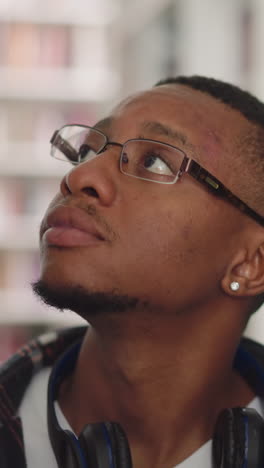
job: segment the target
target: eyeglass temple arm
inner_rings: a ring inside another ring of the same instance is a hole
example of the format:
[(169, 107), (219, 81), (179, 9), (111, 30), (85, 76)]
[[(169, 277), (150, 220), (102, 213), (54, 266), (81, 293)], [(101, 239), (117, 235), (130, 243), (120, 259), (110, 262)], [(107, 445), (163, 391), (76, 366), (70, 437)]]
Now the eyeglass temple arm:
[(257, 213), (246, 204), (242, 201), (228, 189), (217, 179), (207, 171), (203, 168), (195, 161), (186, 157), (185, 157), (181, 168), (181, 172), (186, 172), (192, 176), (195, 179), (201, 183), (209, 190), (214, 194), (219, 197), (226, 199), (232, 204), (236, 207), (242, 212), (246, 214), (256, 221), (262, 226), (264, 226), (264, 217)]

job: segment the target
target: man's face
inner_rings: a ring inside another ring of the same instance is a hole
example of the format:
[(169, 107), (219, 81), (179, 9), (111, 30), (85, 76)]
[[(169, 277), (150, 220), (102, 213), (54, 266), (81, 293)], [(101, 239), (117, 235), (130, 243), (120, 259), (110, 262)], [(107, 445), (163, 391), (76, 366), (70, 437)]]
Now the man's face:
[[(113, 293), (139, 299), (140, 303), (151, 306), (152, 310), (181, 310), (210, 300), (220, 294), (220, 283), (237, 242), (240, 223), (244, 216), (227, 203), (216, 198), (186, 173), (175, 185), (164, 185), (133, 178), (121, 173), (119, 169), (120, 146), (109, 146), (106, 151), (96, 158), (77, 166), (62, 180), (61, 191), (50, 205), (42, 225), (41, 236), (42, 267), (41, 278), (46, 284), (66, 289), (77, 286), (92, 293)], [(111, 121), (98, 127), (113, 141), (121, 143), (134, 138), (149, 138), (175, 145), (206, 168), (232, 190), (231, 157), (232, 143), (246, 123), (245, 119), (207, 95), (179, 85), (159, 87), (128, 99), (115, 108), (111, 116)], [(54, 221), (58, 208), (62, 204), (81, 211), (82, 223), (87, 223), (97, 233), (85, 242), (85, 237), (74, 236), (71, 242), (63, 241), (65, 235), (53, 242), (43, 231), (47, 228), (46, 219)], [(162, 125), (145, 125), (154, 121)], [(172, 132), (165, 132), (164, 126), (171, 128)]]

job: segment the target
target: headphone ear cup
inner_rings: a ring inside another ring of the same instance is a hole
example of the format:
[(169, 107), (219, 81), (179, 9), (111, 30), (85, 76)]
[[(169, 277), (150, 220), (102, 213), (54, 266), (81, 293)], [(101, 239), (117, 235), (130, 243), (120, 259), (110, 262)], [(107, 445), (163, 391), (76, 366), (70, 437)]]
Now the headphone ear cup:
[(255, 409), (249, 408), (244, 408), (243, 411), (245, 423), (247, 426), (247, 468), (262, 468), (264, 465), (264, 447), (263, 443), (264, 439), (264, 420)]
[(245, 461), (247, 445), (246, 430), (243, 409), (241, 408), (229, 408), (224, 410), (220, 413), (216, 423), (213, 439), (213, 450), (214, 468), (243, 468)]
[(125, 434), (122, 428), (118, 423), (108, 422), (98, 423), (86, 425), (79, 436), (79, 444), (85, 455), (89, 468), (132, 468), (132, 464), (131, 455), (128, 442)]
[(131, 454), (128, 441), (125, 433), (123, 429), (120, 424), (111, 422), (106, 422), (105, 425), (111, 440), (112, 445), (116, 459), (116, 468), (132, 468), (132, 461)]

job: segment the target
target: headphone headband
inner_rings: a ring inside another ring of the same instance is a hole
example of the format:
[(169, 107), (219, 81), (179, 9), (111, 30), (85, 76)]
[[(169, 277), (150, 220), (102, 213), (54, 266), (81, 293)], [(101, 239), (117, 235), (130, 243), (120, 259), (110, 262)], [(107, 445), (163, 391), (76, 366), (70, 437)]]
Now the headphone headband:
[(68, 349), (59, 359), (54, 366), (49, 379), (48, 392), (48, 430), (51, 443), (59, 468), (132, 468), (132, 463), (130, 451), (127, 439), (123, 430), (119, 424), (114, 422), (104, 422), (86, 425), (83, 429), (79, 437), (69, 430), (63, 430), (60, 426), (56, 415), (54, 403), (58, 396), (60, 384), (74, 369), (80, 350), (81, 342), (77, 342)]

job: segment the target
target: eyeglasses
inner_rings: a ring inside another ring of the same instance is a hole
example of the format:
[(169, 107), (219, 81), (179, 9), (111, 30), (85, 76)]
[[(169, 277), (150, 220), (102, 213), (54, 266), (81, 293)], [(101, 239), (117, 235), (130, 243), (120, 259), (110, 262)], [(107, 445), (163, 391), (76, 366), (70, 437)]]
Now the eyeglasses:
[(192, 177), (202, 184), (211, 192), (215, 195), (229, 202), (245, 214), (264, 226), (264, 217), (257, 213), (235, 195), (210, 173), (195, 161), (187, 156), (182, 150), (169, 144), (154, 140), (137, 138), (128, 140), (123, 144), (110, 141), (100, 130), (87, 126), (74, 124), (64, 126), (59, 130), (55, 131), (51, 139), (51, 154), (54, 158), (70, 162), (74, 165), (89, 161), (102, 154), (109, 145), (121, 147), (121, 152), (119, 162), (120, 171), (129, 176), (143, 180), (161, 184), (174, 184), (181, 178), (184, 173), (188, 173)]

